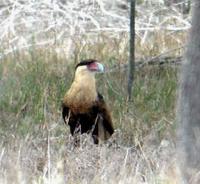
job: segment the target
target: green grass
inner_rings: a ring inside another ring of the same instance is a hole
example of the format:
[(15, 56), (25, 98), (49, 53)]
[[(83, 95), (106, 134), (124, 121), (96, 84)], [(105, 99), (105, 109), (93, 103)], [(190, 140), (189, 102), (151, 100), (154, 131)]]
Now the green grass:
[[(174, 137), (176, 95), (177, 83), (177, 74), (178, 68), (175, 66), (146, 66), (136, 71), (134, 80), (133, 101), (127, 103), (127, 94), (126, 90), (127, 76), (127, 71), (122, 68), (103, 74), (98, 74), (97, 77), (98, 90), (102, 93), (111, 110), (116, 131), (111, 140), (113, 146), (107, 144), (97, 147), (91, 143), (88, 139), (83, 136), (81, 147), (74, 151), (72, 140), (69, 133), (69, 128), (64, 125), (61, 115), (61, 102), (64, 95), (73, 80), (74, 66), (78, 63), (76, 59), (65, 60), (57, 55), (51, 50), (43, 50), (34, 48), (27, 53), (20, 53), (4, 57), (0, 64), (0, 161), (0, 183), (20, 183), (23, 181), (30, 183), (49, 183), (50, 179), (53, 183), (67, 183), (77, 183), (105, 183), (104, 179), (110, 183), (115, 183), (120, 181), (123, 183), (138, 183), (138, 181), (144, 180), (151, 184), (164, 183), (171, 183), (169, 177), (163, 176), (162, 171), (167, 172), (175, 172), (171, 167), (174, 163), (174, 159), (170, 156), (173, 152), (174, 148), (170, 140)], [(114, 66), (122, 63), (106, 53), (107, 57), (104, 54), (101, 59), (108, 70)], [(92, 56), (88, 53), (81, 53), (78, 58), (91, 58)], [(169, 140), (169, 146), (162, 146), (164, 140)], [(164, 168), (157, 167), (162, 164)]]
[[(61, 101), (66, 91), (72, 82), (75, 62), (69, 62), (63, 60), (59, 61), (54, 54), (40, 51), (33, 53), (31, 52), (30, 57), (24, 56), (18, 61), (7, 58), (0, 63), (1, 85), (0, 107), (1, 121), (0, 127), (8, 129), (15, 125), (15, 130), (19, 136), (24, 135), (31, 130), (34, 132), (35, 127), (42, 126), (46, 123), (47, 114), (51, 114), (57, 121), (61, 121)], [(176, 99), (177, 73), (177, 68), (174, 66), (146, 66), (135, 72), (133, 96), (133, 102), (127, 102), (127, 94), (126, 90), (127, 76), (127, 71), (117, 69), (116, 71), (97, 76), (98, 89), (104, 96), (112, 111), (115, 128), (121, 130), (126, 136), (124, 143), (128, 143), (133, 144), (136, 135), (142, 137), (148, 133), (152, 129), (156, 129), (159, 133), (164, 131), (169, 124), (161, 119), (165, 119), (174, 123), (174, 111)], [(105, 65), (109, 68), (113, 65), (114, 61), (111, 57), (104, 61)], [(1, 131), (2, 135), (6, 131)], [(64, 126), (60, 123), (60, 127)]]

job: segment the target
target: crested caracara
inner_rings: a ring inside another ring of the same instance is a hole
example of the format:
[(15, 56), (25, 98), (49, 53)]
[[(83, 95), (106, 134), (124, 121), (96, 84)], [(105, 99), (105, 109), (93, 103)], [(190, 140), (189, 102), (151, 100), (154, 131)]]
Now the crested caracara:
[(65, 123), (70, 126), (70, 131), (73, 136), (77, 133), (89, 133), (91, 134), (95, 144), (98, 144), (99, 140), (106, 140), (113, 134), (114, 130), (110, 113), (101, 94), (97, 92), (96, 85), (95, 77), (95, 73), (104, 71), (103, 65), (92, 59), (88, 59), (90, 60), (85, 60), (76, 65), (75, 70), (75, 74), (74, 79), (70, 88), (65, 95), (62, 106), (62, 115)]

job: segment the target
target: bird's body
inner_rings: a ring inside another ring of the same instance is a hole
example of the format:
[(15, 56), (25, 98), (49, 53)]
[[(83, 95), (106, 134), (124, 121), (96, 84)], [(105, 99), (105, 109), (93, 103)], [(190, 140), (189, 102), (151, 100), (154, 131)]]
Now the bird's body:
[(114, 130), (110, 113), (108, 110), (102, 95), (97, 92), (96, 88), (95, 73), (102, 70), (102, 65), (95, 60), (85, 60), (78, 64), (76, 68), (74, 80), (70, 88), (67, 92), (64, 98), (63, 103), (63, 112), (62, 112), (65, 123), (69, 125), (71, 134), (74, 135), (77, 133), (91, 133), (92, 137), (93, 137), (94, 143), (98, 143), (100, 138), (102, 141), (107, 139), (113, 134)]

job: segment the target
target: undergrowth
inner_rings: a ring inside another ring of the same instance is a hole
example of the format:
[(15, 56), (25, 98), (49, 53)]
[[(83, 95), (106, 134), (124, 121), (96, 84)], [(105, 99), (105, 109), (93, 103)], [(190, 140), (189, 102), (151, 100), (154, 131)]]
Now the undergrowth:
[[(61, 118), (61, 102), (64, 95), (73, 80), (75, 61), (68, 62), (64, 60), (55, 61), (55, 54), (46, 55), (40, 52), (35, 53), (33, 58), (23, 57), (18, 63), (11, 60), (6, 60), (1, 63), (1, 90), (0, 103), (1, 125), (2, 129), (9, 129), (14, 126), (19, 136), (26, 135), (28, 129), (34, 131), (35, 127), (42, 126), (46, 123), (48, 114), (51, 114), (58, 122), (60, 127), (65, 128), (62, 123)], [(131, 140), (124, 140), (124, 143), (134, 144), (134, 135), (138, 135), (138, 129), (141, 138), (153, 128), (161, 135), (167, 126), (173, 125), (174, 119), (174, 112), (176, 95), (177, 77), (177, 66), (146, 66), (137, 70), (135, 74), (133, 96), (133, 102), (127, 102), (126, 97), (127, 71), (119, 68), (114, 71), (108, 72), (113, 63), (111, 58), (103, 61), (107, 68), (107, 73), (97, 76), (98, 89), (104, 96), (112, 112), (116, 129), (122, 130)], [(1, 131), (1, 135), (5, 136), (5, 131)]]
[[(125, 66), (127, 59), (127, 42), (122, 47), (120, 40), (105, 45), (101, 44), (95, 47), (94, 45), (87, 45), (83, 48), (76, 47), (76, 52), (72, 58), (66, 59), (60, 55), (52, 48), (40, 48), (32, 47), (27, 51), (14, 53), (3, 57), (0, 64), (0, 175), (0, 183), (103, 183), (172, 183), (168, 176), (175, 171), (171, 168), (174, 162), (172, 158), (174, 147), (173, 143), (175, 123), (175, 112), (178, 65), (149, 65), (136, 69), (134, 81), (133, 99), (132, 103), (127, 101), (127, 70)], [(99, 60), (106, 66), (106, 73), (97, 75), (97, 84), (99, 92), (103, 95), (108, 105), (111, 110), (115, 129), (115, 133), (109, 142), (98, 147), (92, 144), (85, 134), (83, 135), (81, 147), (77, 149), (73, 148), (72, 138), (69, 133), (69, 127), (64, 125), (61, 115), (61, 102), (65, 93), (70, 86), (73, 79), (75, 65), (81, 60), (86, 58), (94, 58)], [(145, 51), (146, 46), (139, 51)], [(115, 52), (110, 51), (114, 48)]]

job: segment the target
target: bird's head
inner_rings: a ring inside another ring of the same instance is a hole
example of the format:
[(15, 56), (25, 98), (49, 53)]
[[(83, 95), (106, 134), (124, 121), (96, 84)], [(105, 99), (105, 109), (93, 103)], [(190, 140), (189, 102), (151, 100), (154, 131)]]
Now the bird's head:
[(77, 64), (75, 68), (75, 81), (78, 82), (90, 82), (95, 81), (95, 75), (96, 73), (100, 73), (104, 72), (104, 66), (96, 60), (92, 59), (86, 59), (88, 60), (84, 60)]
[(75, 68), (76, 69), (76, 73), (79, 72), (89, 73), (93, 73), (93, 74), (98, 72), (99, 73), (104, 72), (104, 66), (96, 60), (92, 59), (86, 59), (88, 60), (84, 60), (77, 64)]

